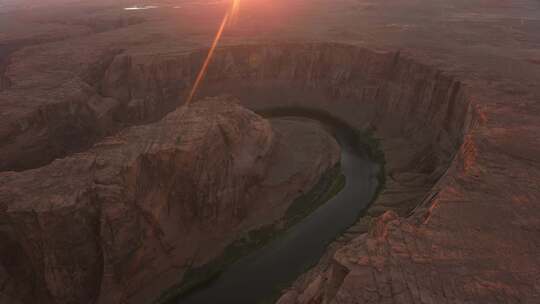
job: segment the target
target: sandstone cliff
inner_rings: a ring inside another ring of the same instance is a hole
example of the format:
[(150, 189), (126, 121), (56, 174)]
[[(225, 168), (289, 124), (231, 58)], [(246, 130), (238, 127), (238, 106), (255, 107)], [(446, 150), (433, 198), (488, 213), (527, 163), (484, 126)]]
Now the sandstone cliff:
[[(270, 122), (232, 102), (217, 98), (195, 103), (188, 107), (181, 107), (157, 123), (126, 129), (115, 136), (104, 139), (89, 150), (58, 160), (38, 169), (0, 174), (0, 267), (4, 294), (28, 304), (38, 298), (43, 303), (149, 303), (168, 287), (180, 282), (185, 270), (208, 262), (217, 256), (226, 245), (251, 229), (279, 220), (291, 202), (302, 192), (308, 191), (325, 171), (339, 161), (339, 149), (335, 141), (317, 125), (288, 122)], [(307, 139), (306, 143), (298, 142), (299, 138)]]
[[(225, 93), (240, 97), (247, 106), (254, 109), (276, 106), (301, 106), (326, 110), (361, 129), (369, 128), (376, 131), (379, 137), (413, 140), (420, 146), (417, 150), (431, 157), (429, 166), (437, 166), (442, 172), (458, 146), (471, 119), (471, 111), (461, 83), (453, 78), (431, 68), (402, 57), (397, 53), (379, 53), (347, 45), (326, 43), (314, 44), (288, 44), (284, 43), (225, 47), (217, 50), (199, 96), (214, 96)], [(86, 42), (69, 48), (65, 45), (65, 53), (84, 52), (84, 60), (69, 67), (78, 72), (77, 78), (58, 73), (56, 82), (63, 83), (51, 89), (47, 84), (52, 81), (49, 74), (36, 71), (32, 78), (27, 78), (28, 69), (39, 64), (31, 54), (43, 50), (30, 48), (13, 56), (8, 75), (12, 88), (0, 95), (3, 118), (0, 129), (0, 170), (22, 170), (46, 164), (55, 158), (85, 149), (104, 136), (113, 133), (127, 125), (146, 123), (158, 120), (184, 101), (205, 55), (206, 49), (187, 52), (181, 50), (160, 54), (131, 52), (120, 47), (100, 45), (89, 50)], [(30, 85), (33, 90), (25, 91)]]

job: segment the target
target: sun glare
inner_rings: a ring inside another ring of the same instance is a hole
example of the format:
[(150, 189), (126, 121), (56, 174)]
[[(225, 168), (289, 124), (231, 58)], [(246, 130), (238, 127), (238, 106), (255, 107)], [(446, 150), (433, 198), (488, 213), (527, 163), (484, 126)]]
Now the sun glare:
[(234, 24), (236, 21), (238, 16), (240, 5), (240, 0), (231, 0), (233, 1), (232, 4), (230, 11), (230, 17), (229, 22), (230, 24)]
[(240, 6), (240, 0), (232, 0), (231, 5), (225, 14), (225, 15), (215, 36), (209, 51), (197, 76), (186, 102), (186, 105), (189, 105), (192, 101), (205, 75), (214, 53), (216, 48), (218, 45), (221, 38), (226, 27), (231, 25), (235, 23), (238, 17), (239, 10)]

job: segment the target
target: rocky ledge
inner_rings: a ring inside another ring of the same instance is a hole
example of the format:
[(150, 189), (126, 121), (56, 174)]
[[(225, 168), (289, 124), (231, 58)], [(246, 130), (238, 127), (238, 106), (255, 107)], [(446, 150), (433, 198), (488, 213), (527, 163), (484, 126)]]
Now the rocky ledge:
[(248, 231), (278, 221), (295, 198), (315, 185), (322, 174), (339, 163), (339, 147), (333, 138), (316, 124), (279, 120), (269, 122), (225, 97), (207, 99), (177, 109), (156, 123), (128, 128), (99, 142), (87, 151), (56, 160), (47, 166), (22, 172), (4, 172), (0, 174), (0, 255), (0, 278), (3, 301), (30, 303), (40, 298), (40, 303), (147, 303), (157, 298), (167, 287), (180, 283), (186, 270), (202, 265), (216, 258), (225, 247)]

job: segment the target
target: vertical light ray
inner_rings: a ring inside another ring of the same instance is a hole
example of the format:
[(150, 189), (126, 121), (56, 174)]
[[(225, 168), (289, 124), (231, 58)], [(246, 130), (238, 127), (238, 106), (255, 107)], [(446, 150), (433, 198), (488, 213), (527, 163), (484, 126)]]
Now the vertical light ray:
[(188, 105), (190, 104), (203, 78), (207, 70), (212, 57), (219, 42), (223, 33), (226, 24), (227, 24), (229, 17), (229, 13), (227, 13), (224, 18), (216, 35), (214, 39), (210, 49), (198, 74), (195, 82), (190, 93), (186, 103)]
[(229, 23), (232, 24), (236, 23), (237, 17), (239, 12), (240, 4), (240, 0), (233, 0), (230, 16)]
[(227, 12), (224, 17), (213, 41), (209, 51), (199, 72), (191, 90), (185, 105), (189, 105), (192, 101), (207, 71), (209, 65), (214, 54), (215, 50), (219, 43), (223, 34), (225, 27), (231, 23), (234, 18), (235, 20), (239, 10), (240, 0), (233, 0), (231, 8)]

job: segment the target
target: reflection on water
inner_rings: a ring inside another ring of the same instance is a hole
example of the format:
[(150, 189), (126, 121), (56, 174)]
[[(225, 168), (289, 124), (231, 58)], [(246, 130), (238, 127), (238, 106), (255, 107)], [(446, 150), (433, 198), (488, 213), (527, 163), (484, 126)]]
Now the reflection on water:
[[(227, 4), (229, 0), (210, 0), (206, 1), (200, 0), (186, 0), (182, 1), (176, 1), (176, 5), (134, 5), (127, 7), (122, 8), (129, 11), (138, 10), (144, 10), (160, 8), (169, 8), (178, 9), (186, 7), (207, 6), (211, 6), (218, 5)], [(0, 8), (2, 6), (0, 3)]]
[(142, 10), (158, 8), (160, 6), (149, 5), (147, 6), (133, 6), (124, 8), (124, 10)]

